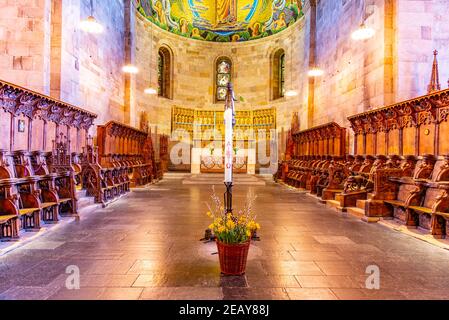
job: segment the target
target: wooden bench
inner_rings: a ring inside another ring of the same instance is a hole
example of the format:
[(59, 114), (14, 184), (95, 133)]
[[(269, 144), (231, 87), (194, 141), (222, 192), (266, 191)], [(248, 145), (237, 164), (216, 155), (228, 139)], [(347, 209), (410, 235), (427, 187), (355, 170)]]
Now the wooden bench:
[(20, 218), (19, 211), (13, 199), (11, 194), (12, 190), (12, 186), (16, 183), (16, 179), (0, 179), (0, 241), (17, 241), (19, 238), (19, 231), (20, 225), (19, 220)]
[(406, 207), (406, 217), (407, 225), (421, 228), (430, 232), (434, 236), (438, 238), (442, 238), (446, 237), (447, 225), (446, 221), (449, 219), (449, 184), (430, 183), (424, 185), (425, 194), (419, 203), (411, 204)]
[(317, 164), (312, 170), (312, 172), (309, 178), (306, 183), (306, 190), (307, 190), (312, 194), (316, 194), (317, 192), (317, 185), (320, 178), (323, 174), (328, 172), (328, 169), (330, 165), (333, 160), (332, 156), (325, 156), (322, 161)]
[[(429, 202), (435, 202), (435, 197), (441, 193), (437, 186), (441, 171), (444, 170), (442, 165), (435, 163), (440, 162), (432, 155), (424, 155), (418, 162), (413, 173), (413, 177), (406, 177), (401, 175), (408, 173), (400, 170), (388, 170), (380, 171), (378, 175), (377, 183), (379, 187), (384, 186), (384, 192), (377, 190), (376, 198), (384, 197), (383, 201), (387, 206), (391, 208), (391, 216), (395, 219), (402, 222), (408, 226), (419, 226), (419, 215), (415, 215), (409, 209), (410, 207), (419, 208), (424, 208), (420, 211), (423, 215), (421, 219), (422, 225), (430, 229), (429, 223), (430, 217), (426, 223), (426, 215), (425, 211), (432, 208)], [(396, 193), (391, 186), (392, 183), (396, 185)], [(406, 161), (411, 161), (411, 157)]]
[(386, 166), (388, 159), (385, 155), (379, 155), (375, 157), (368, 155), (358, 172), (354, 171), (347, 178), (345, 183), (343, 192), (335, 196), (335, 200), (339, 202), (339, 208), (345, 211), (347, 207), (355, 207), (358, 200), (366, 200), (368, 193), (372, 191), (374, 187), (374, 175), (376, 171), (382, 169)]
[[(347, 170), (352, 164), (354, 160), (353, 156), (348, 156), (344, 158), (339, 156), (334, 156), (328, 168), (321, 175), (317, 183), (316, 190), (316, 196), (321, 197), (322, 201), (326, 201), (324, 199), (331, 194), (333, 194), (332, 191), (339, 192), (343, 189), (343, 182), (347, 175)], [(327, 194), (323, 197), (324, 190)]]

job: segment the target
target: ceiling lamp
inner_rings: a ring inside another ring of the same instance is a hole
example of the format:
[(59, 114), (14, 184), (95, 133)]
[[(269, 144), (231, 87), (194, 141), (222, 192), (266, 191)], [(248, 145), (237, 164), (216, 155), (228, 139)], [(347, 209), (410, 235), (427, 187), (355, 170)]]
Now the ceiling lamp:
[(99, 23), (97, 21), (93, 16), (89, 16), (88, 18), (80, 22), (80, 29), (88, 33), (96, 34), (100, 34), (102, 33), (104, 29), (102, 25)]
[(122, 71), (125, 73), (133, 74), (137, 74), (139, 71), (139, 69), (135, 66), (131, 64), (127, 64), (129, 65), (126, 65), (122, 67)]
[(324, 73), (325, 72), (321, 69), (317, 67), (315, 67), (313, 68), (308, 71), (308, 76), (311, 77), (319, 77), (323, 75)]
[(288, 97), (293, 97), (298, 96), (298, 92), (295, 90), (289, 90), (285, 92), (285, 96)]
[(369, 39), (375, 36), (375, 31), (373, 28), (367, 27), (363, 22), (358, 29), (353, 32), (351, 36), (353, 40), (357, 41), (361, 41)]
[(88, 33), (97, 34), (98, 34), (102, 33), (104, 29), (102, 25), (95, 19), (93, 12), (93, 0), (91, 0), (90, 3), (90, 16), (86, 19), (81, 21), (80, 24), (80, 29)]
[(144, 91), (144, 93), (150, 95), (154, 95), (158, 93), (158, 91), (154, 88), (146, 88)]

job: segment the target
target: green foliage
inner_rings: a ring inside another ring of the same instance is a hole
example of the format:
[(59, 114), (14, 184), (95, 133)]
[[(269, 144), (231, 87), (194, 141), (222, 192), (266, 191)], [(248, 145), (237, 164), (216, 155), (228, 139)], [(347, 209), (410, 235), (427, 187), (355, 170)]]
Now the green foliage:
[(218, 36), (216, 39), (217, 42), (228, 42), (230, 41), (230, 37), (228, 36)]
[(300, 13), (297, 5), (295, 4), (293, 4), (289, 6), (289, 9), (293, 11), (295, 16), (298, 17), (302, 14)]
[(240, 39), (247, 40), (251, 39), (252, 38), (249, 32), (247, 31), (241, 31), (243, 32), (239, 32), (238, 34), (240, 37)]
[(205, 40), (212, 41), (215, 39), (215, 34), (211, 32), (207, 32), (207, 36), (206, 36)]

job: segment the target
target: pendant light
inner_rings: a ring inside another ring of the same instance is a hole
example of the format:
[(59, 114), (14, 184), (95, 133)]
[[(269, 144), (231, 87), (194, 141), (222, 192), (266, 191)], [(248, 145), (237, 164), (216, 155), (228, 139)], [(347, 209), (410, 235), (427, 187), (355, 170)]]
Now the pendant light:
[(96, 34), (100, 34), (102, 33), (104, 29), (102, 25), (96, 20), (93, 14), (93, 0), (90, 0), (90, 16), (86, 19), (81, 21), (79, 26), (81, 30), (82, 30), (88, 33)]
[(375, 36), (375, 31), (373, 28), (366, 26), (365, 22), (367, 18), (366, 13), (366, 1), (368, 0), (361, 0), (363, 1), (363, 5), (362, 22), (358, 29), (354, 31), (351, 35), (351, 38), (356, 41), (362, 41), (367, 40)]

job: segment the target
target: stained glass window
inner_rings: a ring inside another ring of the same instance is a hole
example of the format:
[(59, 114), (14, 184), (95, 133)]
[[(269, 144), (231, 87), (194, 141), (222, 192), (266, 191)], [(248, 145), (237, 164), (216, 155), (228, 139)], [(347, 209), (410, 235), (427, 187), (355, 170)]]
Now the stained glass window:
[(284, 53), (280, 55), (279, 60), (280, 58), (279, 65), (279, 95), (280, 97), (284, 97), (285, 93), (285, 55)]
[(281, 48), (274, 51), (271, 60), (271, 87), (272, 99), (275, 100), (284, 97), (285, 93), (285, 73), (286, 69), (285, 62), (285, 51)]
[(173, 55), (171, 49), (164, 46), (159, 49), (157, 59), (158, 59), (157, 63), (158, 85), (158, 95), (165, 98), (170, 99), (172, 98), (172, 75)]
[(221, 58), (217, 61), (216, 72), (216, 100), (219, 101), (224, 101), (226, 97), (228, 83), (231, 81), (231, 73), (232, 65), (229, 59), (227, 58)]
[(164, 57), (161, 51), (159, 51), (158, 58), (158, 95), (160, 96), (164, 96), (165, 89), (164, 80)]

